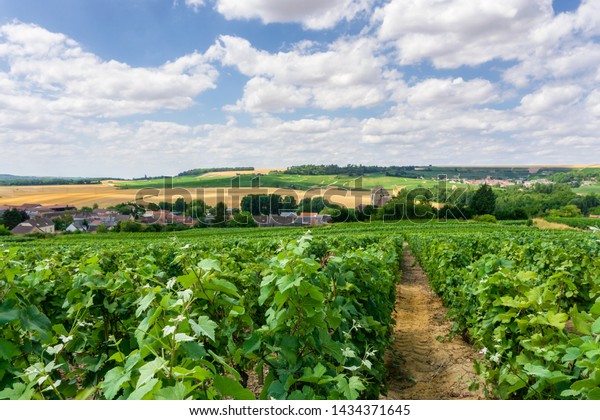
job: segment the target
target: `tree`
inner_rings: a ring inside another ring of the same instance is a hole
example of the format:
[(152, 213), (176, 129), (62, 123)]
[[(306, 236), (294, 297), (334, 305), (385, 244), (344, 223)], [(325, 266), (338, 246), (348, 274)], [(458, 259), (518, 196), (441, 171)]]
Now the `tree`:
[(186, 210), (186, 215), (191, 217), (196, 220), (203, 221), (207, 211), (207, 205), (204, 201), (200, 199), (195, 199), (197, 200), (192, 200)]
[(173, 206), (173, 211), (175, 212), (184, 213), (186, 209), (186, 203), (183, 197), (178, 197), (180, 198), (177, 198)]
[(73, 221), (74, 220), (72, 215), (68, 211), (60, 216), (52, 219), (56, 231), (64, 231)]
[(583, 215), (581, 211), (575, 204), (572, 204), (561, 207), (560, 209), (553, 209), (548, 211), (548, 215), (552, 217), (579, 217)]
[(280, 210), (295, 210), (298, 206), (297, 202), (296, 197), (292, 196), (284, 196), (282, 200), (280, 208)]
[(223, 202), (218, 202), (216, 206), (215, 213), (215, 218), (213, 222), (212, 223), (217, 226), (220, 227), (225, 227), (227, 205)]
[(4, 212), (3, 218), (4, 220), (4, 225), (10, 230), (14, 229), (17, 225), (25, 220), (29, 219), (29, 216), (25, 212), (17, 210), (15, 207)]
[(105, 224), (101, 224), (96, 227), (96, 233), (104, 234), (102, 233), (108, 233), (108, 228)]
[(242, 211), (249, 212), (253, 215), (259, 215), (278, 214), (282, 208), (282, 196), (275, 194), (250, 194), (242, 198), (240, 205)]
[(258, 226), (253, 218), (251, 212), (240, 212), (235, 214), (233, 218), (228, 223), (228, 227), (254, 227)]
[(124, 221), (118, 222), (115, 228), (118, 227), (118, 231), (123, 232), (140, 232), (144, 231), (144, 226), (143, 224), (127, 220), (129, 221)]
[(151, 211), (159, 211), (160, 209), (160, 208), (156, 203), (150, 202), (149, 202), (147, 206), (147, 209)]
[(496, 197), (492, 187), (486, 184), (482, 184), (472, 197), (470, 202), (470, 206), (473, 211), (476, 215), (489, 214), (493, 214), (495, 207)]
[(318, 196), (311, 199), (310, 197), (305, 198), (301, 201), (298, 209), (298, 213), (307, 212), (321, 213), (322, 210), (330, 206), (330, 203), (321, 196)]

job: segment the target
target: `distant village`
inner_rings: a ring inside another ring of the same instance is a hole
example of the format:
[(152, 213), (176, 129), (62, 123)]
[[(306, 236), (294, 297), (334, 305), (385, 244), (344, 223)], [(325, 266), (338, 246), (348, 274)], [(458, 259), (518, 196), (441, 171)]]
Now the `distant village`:
[[(160, 209), (156, 206), (141, 213), (123, 214), (128, 212), (115, 208), (92, 208), (86, 207), (78, 209), (74, 206), (66, 204), (44, 205), (36, 203), (26, 203), (18, 206), (4, 205), (0, 206), (0, 218), (8, 211), (20, 213), (19, 223), (10, 227), (10, 232), (15, 235), (65, 233), (92, 233), (116, 230), (117, 225), (134, 222), (158, 230), (183, 229), (215, 225), (215, 214), (205, 214), (194, 217), (175, 211)], [(278, 214), (255, 215), (251, 216), (253, 220), (252, 226), (269, 227), (323, 225), (331, 222), (331, 215), (312, 212), (298, 212), (294, 209), (277, 211)], [(472, 180), (453, 177), (447, 181), (451, 184), (457, 184), (478, 186), (484, 184), (500, 188), (519, 185), (525, 188), (531, 188), (538, 184), (548, 185), (554, 183), (550, 180), (543, 178), (531, 180), (494, 179), (490, 177)], [(388, 203), (392, 197), (388, 191), (382, 187), (376, 187), (370, 193), (370, 206), (377, 209)], [(226, 209), (225, 222), (233, 219), (240, 209)], [(362, 204), (356, 207), (356, 211), (363, 212), (366, 206)], [(126, 206), (128, 210), (133, 210), (134, 206)], [(588, 181), (581, 184), (586, 185)]]
[[(131, 214), (123, 214), (115, 209), (87, 208), (83, 210), (67, 204), (57, 204), (48, 206), (35, 203), (28, 203), (17, 206), (0, 205), (0, 218), (8, 211), (18, 211), (24, 220), (11, 229), (11, 233), (16, 235), (58, 233), (86, 233), (105, 232), (114, 229), (117, 224), (130, 221), (140, 223), (144, 225), (181, 225), (186, 228), (190, 228), (202, 223), (208, 226), (215, 221), (215, 215), (207, 214), (200, 219), (169, 210), (147, 210), (136, 218)], [(257, 215), (252, 216), (254, 223), (259, 227), (311, 226), (331, 223), (331, 215), (312, 212), (302, 212), (298, 213), (294, 210), (283, 210), (279, 214)], [(391, 198), (389, 192), (381, 187), (377, 187), (371, 191), (370, 202), (373, 207), (383, 207)], [(233, 219), (235, 213), (239, 209), (226, 209), (226, 220)], [(357, 210), (362, 210), (365, 205), (360, 205)]]
[[(179, 224), (189, 227), (193, 227), (199, 222), (203, 222), (208, 225), (215, 220), (215, 216), (209, 214), (205, 216), (203, 220), (196, 220), (191, 217), (167, 210), (147, 211), (136, 219), (131, 215), (124, 215), (115, 210), (107, 209), (94, 209), (90, 211), (78, 211), (75, 207), (67, 205), (59, 205), (45, 206), (38, 204), (25, 204), (18, 206), (0, 206), (0, 217), (8, 210), (15, 209), (26, 214), (29, 218), (21, 222), (11, 230), (11, 234), (20, 235), (39, 233), (57, 233), (62, 232), (56, 228), (56, 220), (66, 215), (73, 220), (61, 231), (70, 233), (83, 232), (93, 233), (101, 230), (105, 231), (113, 229), (119, 222), (133, 221), (147, 225), (156, 224), (160, 225)], [(304, 212), (297, 214), (292, 210), (275, 215), (253, 216), (254, 222), (260, 227), (294, 226), (311, 225), (322, 225), (330, 222), (330, 216), (326, 214), (321, 214), (309, 212)], [(227, 219), (233, 218), (234, 209), (227, 209)]]
[[(75, 207), (67, 205), (59, 205), (45, 206), (38, 204), (25, 204), (18, 206), (0, 206), (0, 217), (7, 211), (14, 209), (27, 215), (28, 219), (21, 222), (10, 231), (16, 235), (55, 233), (64, 232), (70, 233), (83, 232), (93, 233), (99, 231), (111, 230), (120, 222), (133, 221), (147, 225), (157, 224), (161, 225), (180, 224), (190, 228), (194, 226), (199, 222), (203, 222), (208, 225), (215, 220), (215, 216), (209, 214), (205, 216), (203, 220), (196, 220), (191, 217), (167, 210), (147, 211), (136, 219), (131, 215), (124, 215), (115, 210), (107, 209), (94, 209), (90, 211), (78, 211)], [(254, 222), (260, 227), (294, 226), (311, 225), (322, 225), (330, 222), (330, 215), (307, 212), (297, 214), (292, 211), (282, 212), (278, 215), (253, 216)], [(56, 220), (68, 215), (72, 220), (62, 231), (57, 229)], [(233, 218), (233, 209), (227, 209), (227, 219)]]

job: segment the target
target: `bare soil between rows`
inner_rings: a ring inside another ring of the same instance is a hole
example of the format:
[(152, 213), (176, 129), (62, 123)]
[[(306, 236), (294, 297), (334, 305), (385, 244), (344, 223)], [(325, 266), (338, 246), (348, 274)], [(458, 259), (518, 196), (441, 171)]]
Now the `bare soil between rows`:
[(481, 391), (470, 392), (468, 388), (471, 380), (478, 381), (478, 377), (473, 370), (473, 361), (480, 358), (479, 354), (458, 335), (449, 341), (451, 323), (445, 317), (447, 311), (439, 298), (431, 289), (426, 275), (412, 253), (406, 247), (403, 252), (402, 279), (397, 288), (395, 315), (396, 323), (394, 335), (393, 349), (387, 353), (388, 383), (388, 393), (385, 399), (400, 400), (412, 399), (417, 400), (440, 400), (485, 399)]

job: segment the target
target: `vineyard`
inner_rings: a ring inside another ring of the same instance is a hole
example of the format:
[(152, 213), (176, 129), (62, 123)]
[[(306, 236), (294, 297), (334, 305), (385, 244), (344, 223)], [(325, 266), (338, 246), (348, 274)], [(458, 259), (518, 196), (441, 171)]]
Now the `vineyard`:
[(315, 229), (311, 232), (300, 229), (208, 229), (180, 233), (76, 236), (26, 242), (8, 241), (0, 244), (0, 399), (375, 399), (387, 393), (385, 355), (391, 343), (403, 245), (406, 241), (449, 310), (454, 323), (453, 334), (461, 334), (486, 356), (474, 365), (490, 398), (575, 399), (600, 399), (600, 237), (592, 232), (542, 231), (529, 227), (470, 223), (399, 223), (389, 224), (347, 224)]

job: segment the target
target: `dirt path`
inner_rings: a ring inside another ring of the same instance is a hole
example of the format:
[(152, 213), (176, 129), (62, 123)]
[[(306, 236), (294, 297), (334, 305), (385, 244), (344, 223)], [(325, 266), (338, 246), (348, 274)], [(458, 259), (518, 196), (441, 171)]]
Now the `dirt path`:
[(473, 360), (480, 356), (457, 335), (451, 342), (447, 338), (451, 323), (444, 319), (446, 311), (440, 300), (430, 288), (426, 275), (409, 250), (405, 249), (403, 253), (403, 279), (397, 288), (396, 321), (394, 348), (388, 358), (389, 388), (387, 399), (401, 400), (406, 399), (427, 399), (431, 400), (454, 399), (484, 399), (481, 392), (469, 392), (468, 387), (469, 380), (477, 378), (472, 369)]

